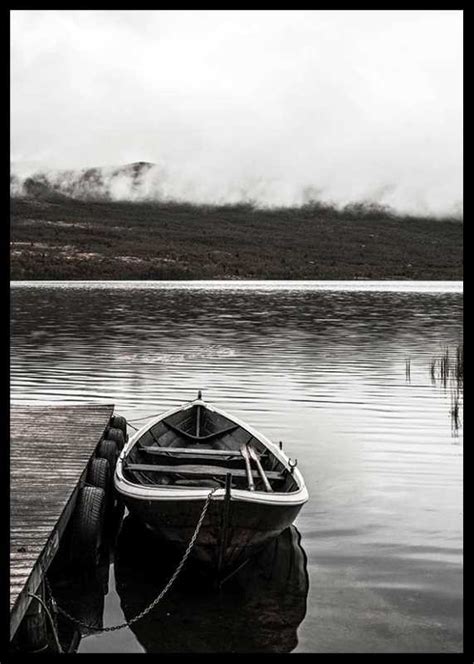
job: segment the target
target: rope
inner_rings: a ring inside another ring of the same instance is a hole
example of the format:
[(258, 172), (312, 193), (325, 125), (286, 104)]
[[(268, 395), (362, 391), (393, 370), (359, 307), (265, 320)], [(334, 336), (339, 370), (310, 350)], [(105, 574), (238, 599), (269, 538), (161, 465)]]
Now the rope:
[[(58, 612), (75, 624), (88, 630), (102, 632), (110, 632), (129, 627), (148, 614), (163, 598), (172, 586), (182, 569), (194, 545), (213, 495), (218, 489), (216, 486), (208, 495), (202, 511), (193, 534), (184, 553), (182, 558), (175, 571), (163, 589), (155, 599), (142, 611), (129, 621), (114, 626), (104, 627), (99, 627), (87, 624), (75, 618), (62, 608), (56, 604)], [(52, 597), (51, 589), (47, 577), (46, 582), (49, 591)]]
[(49, 619), (55, 641), (58, 653), (63, 654), (62, 648), (60, 644), (55, 624), (53, 620), (50, 612), (45, 602), (41, 597), (37, 595), (32, 593), (28, 593), (29, 596), (37, 600), (43, 607)]
[(138, 422), (146, 420), (156, 416), (156, 414), (152, 415), (146, 416), (139, 418), (134, 418), (131, 420), (127, 419), (127, 424), (131, 422)]

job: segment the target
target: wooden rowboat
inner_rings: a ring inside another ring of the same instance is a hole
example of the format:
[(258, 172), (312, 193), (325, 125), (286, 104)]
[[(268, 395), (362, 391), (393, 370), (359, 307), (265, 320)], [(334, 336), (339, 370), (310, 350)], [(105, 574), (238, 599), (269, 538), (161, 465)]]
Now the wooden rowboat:
[(190, 541), (209, 493), (215, 489), (191, 555), (222, 573), (235, 568), (270, 540), (276, 537), (291, 524), (308, 498), (308, 493), (301, 473), (281, 449), (251, 427), (220, 409), (207, 404), (199, 393), (197, 399), (152, 419), (131, 438), (120, 454), (114, 477), (114, 484), (129, 510), (160, 536), (184, 550)]

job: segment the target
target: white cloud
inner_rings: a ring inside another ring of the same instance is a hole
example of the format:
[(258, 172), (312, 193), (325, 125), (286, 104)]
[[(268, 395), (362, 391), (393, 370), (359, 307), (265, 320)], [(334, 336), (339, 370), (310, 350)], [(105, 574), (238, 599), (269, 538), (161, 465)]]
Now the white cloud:
[(157, 162), (166, 173), (165, 189), (177, 197), (205, 201), (235, 200), (244, 194), (270, 204), (299, 204), (308, 186), (318, 190), (322, 198), (342, 204), (366, 198), (393, 205), (404, 211), (446, 213), (462, 201), (462, 12), (456, 11), (12, 11), (11, 103), (12, 117), (11, 145), (12, 161), (40, 161), (50, 167), (80, 167), (143, 160)]

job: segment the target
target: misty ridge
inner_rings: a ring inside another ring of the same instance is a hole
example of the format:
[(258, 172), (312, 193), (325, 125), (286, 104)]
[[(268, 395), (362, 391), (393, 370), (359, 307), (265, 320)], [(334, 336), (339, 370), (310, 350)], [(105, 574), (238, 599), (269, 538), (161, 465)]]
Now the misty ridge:
[(275, 189), (279, 184), (271, 179), (257, 178), (222, 188), (217, 183), (200, 186), (195, 182), (180, 181), (162, 165), (144, 161), (138, 161), (120, 166), (108, 166), (74, 169), (25, 170), (12, 163), (10, 178), (10, 194), (12, 198), (37, 199), (47, 201), (70, 199), (87, 202), (172, 203), (194, 205), (202, 207), (243, 206), (250, 210), (308, 208), (332, 217), (357, 218), (426, 218), (462, 221), (463, 211), (461, 202), (454, 206), (451, 213), (434, 213), (428, 210), (420, 214), (419, 210), (399, 210), (383, 201), (385, 196), (393, 193), (395, 186), (379, 187), (371, 198), (346, 202), (325, 199), (324, 192), (313, 186), (299, 187), (275, 196)]

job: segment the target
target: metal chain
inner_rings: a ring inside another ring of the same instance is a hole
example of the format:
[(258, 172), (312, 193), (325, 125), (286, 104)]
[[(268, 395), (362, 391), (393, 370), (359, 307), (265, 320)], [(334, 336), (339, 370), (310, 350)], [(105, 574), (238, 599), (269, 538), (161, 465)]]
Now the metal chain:
[(41, 596), (33, 593), (28, 593), (29, 597), (36, 599), (42, 606), (49, 620), (58, 653), (63, 654), (63, 652), (58, 635), (58, 631), (56, 621), (52, 616), (50, 612), (46, 603)]
[(109, 632), (119, 630), (132, 625), (148, 614), (163, 598), (172, 586), (182, 569), (195, 543), (214, 492), (218, 490), (216, 486), (208, 495), (201, 514), (195, 529), (182, 558), (175, 571), (164, 588), (154, 600), (142, 611), (129, 621), (114, 626), (104, 627), (99, 627), (87, 624), (75, 618), (57, 604), (54, 600), (49, 582), (45, 577), (46, 582), (53, 604), (58, 612), (80, 627), (90, 630), (102, 632)]

